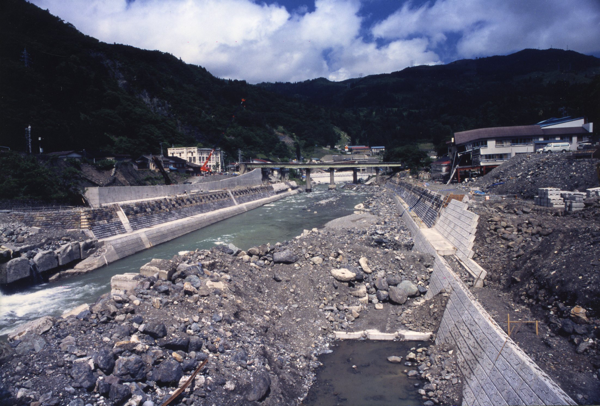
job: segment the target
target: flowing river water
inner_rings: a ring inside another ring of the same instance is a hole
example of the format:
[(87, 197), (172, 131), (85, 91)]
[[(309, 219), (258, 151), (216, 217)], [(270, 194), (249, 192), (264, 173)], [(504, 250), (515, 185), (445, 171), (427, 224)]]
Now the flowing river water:
[(312, 193), (303, 193), (274, 202), (237, 216), (228, 219), (123, 259), (85, 275), (78, 276), (52, 283), (46, 283), (25, 288), (0, 291), (0, 336), (5, 335), (20, 324), (46, 315), (59, 316), (65, 311), (85, 303), (93, 303), (99, 296), (110, 291), (110, 280), (113, 275), (129, 272), (138, 272), (140, 267), (154, 258), (170, 259), (180, 251), (211, 248), (218, 244), (233, 244), (243, 250), (261, 244), (289, 240), (301, 234), (303, 230), (321, 227), (329, 221), (352, 213), (354, 206), (365, 200), (366, 192), (338, 188), (336, 191), (329, 191), (324, 184), (316, 187)]

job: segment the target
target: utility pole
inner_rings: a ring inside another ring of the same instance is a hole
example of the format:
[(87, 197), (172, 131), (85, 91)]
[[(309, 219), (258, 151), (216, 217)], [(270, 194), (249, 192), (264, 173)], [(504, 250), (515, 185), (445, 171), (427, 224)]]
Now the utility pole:
[(27, 151), (30, 156), (32, 152), (31, 135), (31, 127), (29, 124), (29, 126), (25, 128), (25, 132), (26, 144)]
[(29, 54), (25, 48), (21, 55), (21, 60), (24, 64), (26, 68), (30, 67), (31, 63), (31, 59)]

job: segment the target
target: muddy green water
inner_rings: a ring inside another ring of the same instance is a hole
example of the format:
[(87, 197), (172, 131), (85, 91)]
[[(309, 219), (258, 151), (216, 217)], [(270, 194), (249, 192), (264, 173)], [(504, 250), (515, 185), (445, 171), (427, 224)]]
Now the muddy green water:
[(317, 370), (317, 381), (313, 384), (303, 405), (310, 406), (330, 406), (334, 405), (353, 406), (415, 406), (423, 404), (413, 384), (420, 381), (408, 379), (404, 370), (413, 368), (406, 366), (402, 363), (391, 363), (387, 361), (387, 357), (393, 355), (405, 357), (411, 348), (417, 346), (418, 342), (364, 341), (356, 341), (351, 340), (339, 342), (333, 349), (333, 353), (320, 355), (319, 359), (324, 365)]
[(47, 315), (58, 316), (67, 310), (84, 303), (92, 303), (101, 295), (110, 290), (110, 279), (113, 275), (129, 272), (138, 272), (140, 267), (154, 258), (170, 259), (180, 251), (200, 249), (209, 249), (219, 244), (227, 244), (231, 243), (244, 250), (257, 245), (293, 239), (305, 229), (319, 228), (332, 219), (351, 214), (355, 205), (365, 200), (366, 193), (357, 191), (343, 190), (328, 191), (326, 185), (320, 185), (311, 193), (303, 193), (283, 199), (231, 218), (126, 258), (86, 275), (79, 276), (52, 283), (47, 283), (25, 288), (0, 292), (0, 337), (22, 323)]

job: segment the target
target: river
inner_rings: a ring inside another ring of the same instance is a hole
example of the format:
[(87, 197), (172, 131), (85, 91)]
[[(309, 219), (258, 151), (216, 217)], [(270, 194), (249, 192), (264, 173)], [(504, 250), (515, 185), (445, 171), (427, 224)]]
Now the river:
[(209, 249), (218, 244), (232, 244), (244, 250), (260, 244), (289, 240), (301, 234), (303, 230), (321, 227), (329, 221), (352, 213), (354, 206), (365, 200), (366, 192), (341, 189), (339, 184), (337, 191), (329, 191), (324, 184), (314, 188), (312, 193), (303, 193), (277, 201), (240, 215), (236, 216), (118, 261), (88, 274), (20, 289), (0, 291), (0, 336), (5, 335), (19, 325), (43, 316), (60, 316), (64, 311), (85, 303), (93, 303), (99, 296), (110, 291), (110, 279), (113, 275), (129, 272), (137, 272), (140, 267), (154, 258), (169, 259), (181, 251), (200, 249)]

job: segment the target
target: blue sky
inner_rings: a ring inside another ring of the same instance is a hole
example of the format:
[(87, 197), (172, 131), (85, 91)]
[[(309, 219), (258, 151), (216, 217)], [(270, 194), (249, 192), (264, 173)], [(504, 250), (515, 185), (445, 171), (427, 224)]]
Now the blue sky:
[(251, 83), (270, 81), (294, 82), (321, 77), (336, 81), (374, 74), (394, 72), (411, 66), (449, 63), (455, 60), (507, 54), (527, 48), (546, 49), (551, 48), (568, 49), (587, 54), (600, 55), (600, 1), (596, 0), (397, 0), (279, 0), (275, 1), (233, 0), (28, 0), (74, 25), (82, 32), (105, 42), (127, 44), (140, 48), (168, 52), (189, 63), (202, 66), (218, 77), (246, 80)]

